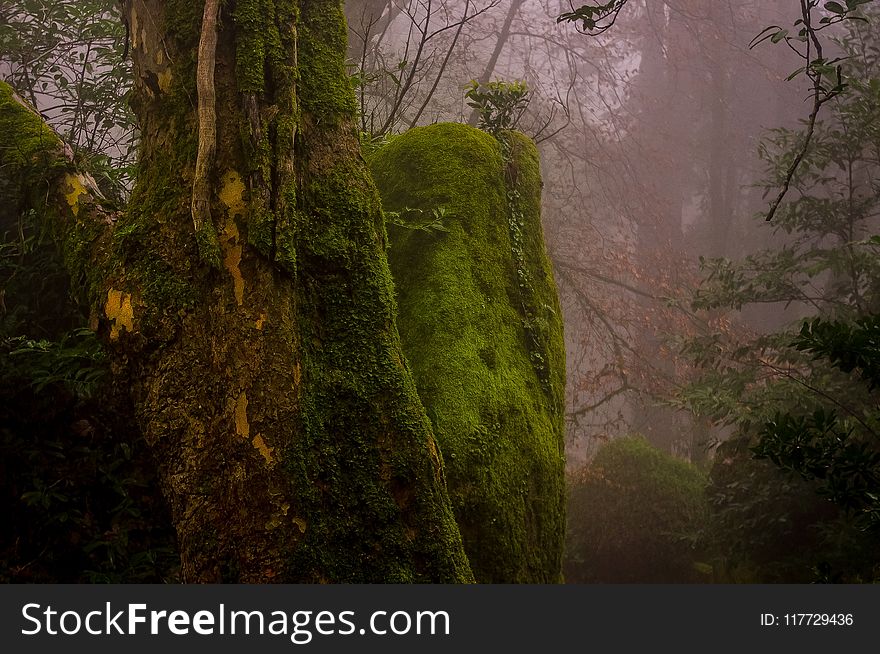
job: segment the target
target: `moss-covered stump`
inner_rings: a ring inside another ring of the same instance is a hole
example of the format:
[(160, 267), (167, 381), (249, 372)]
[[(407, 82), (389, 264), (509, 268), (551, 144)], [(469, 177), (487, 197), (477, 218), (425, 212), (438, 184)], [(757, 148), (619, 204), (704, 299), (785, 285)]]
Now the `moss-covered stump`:
[(537, 151), (531, 141), (516, 133), (503, 134), (504, 143), (483, 132), (459, 124), (441, 124), (411, 130), (371, 157), (372, 170), (387, 211), (399, 212), (402, 220), (424, 225), (442, 216), (438, 229), (421, 229), (389, 224), (390, 261), (399, 299), (399, 330), (420, 396), (432, 420), (444, 460), (453, 506), (475, 577), (481, 582), (551, 583), (560, 581), (564, 534), (563, 415), (565, 366), (561, 314), (540, 223), (540, 175)]

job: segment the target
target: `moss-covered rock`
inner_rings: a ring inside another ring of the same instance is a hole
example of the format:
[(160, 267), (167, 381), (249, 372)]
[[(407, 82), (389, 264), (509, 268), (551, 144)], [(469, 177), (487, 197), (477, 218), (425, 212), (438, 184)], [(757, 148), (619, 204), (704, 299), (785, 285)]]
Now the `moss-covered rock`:
[(703, 556), (696, 545), (698, 535), (705, 529), (707, 510), (705, 494), (706, 476), (694, 466), (660, 451), (640, 435), (615, 439), (604, 445), (590, 464), (576, 475), (570, 486), (569, 513), (570, 517), (565, 569), (567, 581), (577, 583), (683, 583), (709, 580), (701, 571)]
[(386, 208), (425, 224), (442, 215), (439, 231), (389, 225), (389, 258), (400, 304), (399, 329), (418, 390), (433, 423), (444, 460), (453, 506), (475, 577), (481, 582), (551, 583), (560, 581), (564, 523), (563, 432), (564, 358), (561, 315), (540, 222), (540, 171), (535, 146), (520, 134), (506, 134), (506, 148), (492, 136), (461, 124), (440, 124), (409, 131), (372, 156), (372, 169)]

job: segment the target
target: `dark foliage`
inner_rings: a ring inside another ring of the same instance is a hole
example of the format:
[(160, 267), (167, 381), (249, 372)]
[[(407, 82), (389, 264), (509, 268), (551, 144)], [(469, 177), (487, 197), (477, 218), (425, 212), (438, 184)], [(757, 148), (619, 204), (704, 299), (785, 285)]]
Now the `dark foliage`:
[(875, 554), (878, 543), (876, 535), (867, 534), (839, 507), (818, 493), (819, 482), (780, 468), (766, 460), (755, 460), (751, 450), (752, 442), (747, 438), (734, 438), (719, 446), (707, 489), (710, 517), (704, 538), (709, 552), (714, 581), (728, 583), (788, 583), (869, 582), (876, 579)]

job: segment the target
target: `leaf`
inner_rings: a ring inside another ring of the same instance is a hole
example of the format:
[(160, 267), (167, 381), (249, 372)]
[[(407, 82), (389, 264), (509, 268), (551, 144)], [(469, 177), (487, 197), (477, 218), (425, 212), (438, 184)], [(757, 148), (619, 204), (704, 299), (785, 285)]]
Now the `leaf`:
[(788, 34), (788, 30), (780, 30), (771, 36), (771, 43), (777, 43), (781, 41), (786, 38)]
[(777, 25), (773, 25), (766, 28), (760, 32), (757, 36), (753, 38), (749, 45), (749, 49), (752, 49), (765, 40), (771, 38), (774, 33), (783, 29)]
[[(799, 68), (790, 74), (786, 79), (786, 81), (790, 81), (802, 73), (806, 70), (805, 66)], [(765, 196), (766, 198), (766, 194), (765, 192)]]

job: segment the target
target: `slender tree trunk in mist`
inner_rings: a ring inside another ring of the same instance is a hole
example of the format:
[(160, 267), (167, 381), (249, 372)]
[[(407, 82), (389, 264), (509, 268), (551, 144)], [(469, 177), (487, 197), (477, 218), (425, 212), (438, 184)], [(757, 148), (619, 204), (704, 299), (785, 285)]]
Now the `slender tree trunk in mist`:
[[(501, 29), (498, 34), (495, 46), (488, 60), (483, 72), (477, 80), (481, 85), (489, 82), (495, 70), (499, 58), (510, 36), (512, 24), (525, 0), (512, 0)], [(479, 121), (479, 111), (475, 108), (471, 113), (468, 122), (470, 126), (476, 127)]]
[(5, 87), (0, 98), (0, 155), (4, 180), (14, 181), (51, 223), (73, 279), (91, 307), (92, 323), (107, 345), (120, 384), (128, 384), (138, 423), (158, 463), (162, 489), (172, 509), (186, 582), (292, 582), (391, 581), (459, 582), (472, 579), (449, 503), (438, 450), (401, 353), (378, 198), (360, 155), (354, 124), (354, 99), (344, 67), (345, 23), (337, 0), (206, 0), (135, 0), (126, 3), (136, 81), (132, 97), (142, 133), (139, 176), (127, 212), (117, 215), (105, 209), (88, 178), (75, 172), (58, 138)]
[[(377, 48), (381, 43), (383, 37), (393, 21), (401, 12), (401, 8), (391, 0), (348, 0), (344, 5), (345, 15), (353, 38), (349, 38), (348, 55), (354, 61), (360, 61), (364, 55), (366, 50), (372, 46)], [(375, 43), (370, 42), (373, 38), (377, 39)]]
[[(636, 91), (646, 107), (639, 116), (633, 138), (637, 144), (659, 144), (660, 152), (649, 153), (642, 165), (637, 165), (638, 175), (647, 195), (643, 216), (637, 227), (636, 255), (639, 266), (658, 259), (658, 254), (681, 241), (681, 219), (685, 170), (678, 163), (689, 144), (686, 135), (691, 126), (688, 99), (682, 97), (682, 77), (671, 65), (669, 56), (675, 47), (673, 24), (667, 24), (663, 3), (647, 3), (641, 64)], [(670, 450), (679, 433), (673, 410), (657, 405), (651, 397), (638, 400), (634, 410), (634, 426), (657, 445)], [(638, 330), (635, 347), (661, 373), (671, 376), (672, 370), (668, 355), (664, 355), (661, 335), (655, 332), (654, 324), (646, 323)], [(677, 163), (658, 167), (650, 164), (657, 161), (657, 157)], [(645, 316), (650, 316), (655, 308), (648, 301), (644, 307)]]
[(710, 63), (711, 85), (712, 93), (708, 100), (710, 104), (710, 120), (708, 181), (710, 233), (708, 256), (719, 257), (727, 255), (728, 240), (735, 217), (732, 212), (730, 197), (732, 191), (730, 177), (733, 173), (731, 162), (732, 157), (730, 152), (727, 115), (727, 85), (726, 74), (723, 62), (713, 59)]

